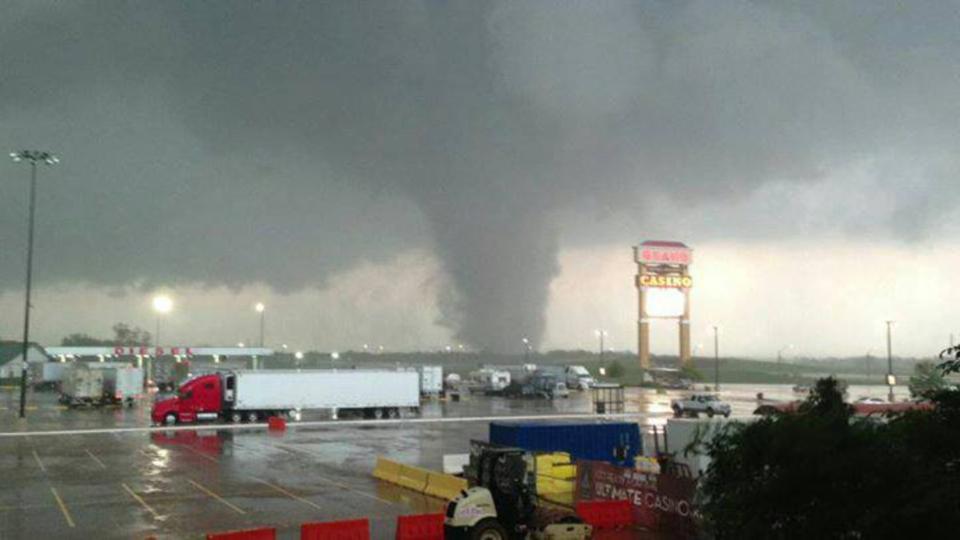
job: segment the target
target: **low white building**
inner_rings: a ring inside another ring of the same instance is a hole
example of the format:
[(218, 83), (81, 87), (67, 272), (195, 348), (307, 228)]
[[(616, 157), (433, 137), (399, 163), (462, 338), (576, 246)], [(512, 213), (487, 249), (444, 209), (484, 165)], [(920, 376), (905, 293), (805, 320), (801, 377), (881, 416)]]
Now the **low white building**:
[[(0, 341), (0, 379), (5, 378), (20, 377), (24, 365), (22, 351), (23, 347), (22, 342), (10, 341)], [(30, 343), (28, 349), (27, 360), (31, 363), (37, 363), (48, 362), (50, 360), (43, 348), (34, 343)]]

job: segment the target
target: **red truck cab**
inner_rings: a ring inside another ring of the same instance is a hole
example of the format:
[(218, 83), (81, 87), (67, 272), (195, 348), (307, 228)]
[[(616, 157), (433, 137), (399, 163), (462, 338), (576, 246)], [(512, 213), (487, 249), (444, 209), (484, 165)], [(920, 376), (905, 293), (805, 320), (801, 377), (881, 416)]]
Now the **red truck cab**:
[(222, 376), (218, 374), (208, 374), (193, 377), (183, 382), (175, 395), (155, 402), (151, 414), (152, 421), (156, 424), (192, 423), (200, 420), (215, 420), (220, 417), (223, 410)]

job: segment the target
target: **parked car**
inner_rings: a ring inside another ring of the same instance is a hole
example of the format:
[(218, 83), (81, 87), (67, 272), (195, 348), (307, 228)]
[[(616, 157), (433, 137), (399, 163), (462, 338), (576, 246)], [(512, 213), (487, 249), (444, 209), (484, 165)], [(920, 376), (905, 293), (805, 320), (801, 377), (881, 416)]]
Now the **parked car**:
[(716, 413), (728, 418), (731, 413), (731, 408), (729, 404), (720, 400), (716, 395), (708, 394), (695, 394), (687, 398), (672, 400), (671, 405), (675, 417), (690, 416), (699, 417), (700, 413), (704, 413), (709, 417), (713, 417)]

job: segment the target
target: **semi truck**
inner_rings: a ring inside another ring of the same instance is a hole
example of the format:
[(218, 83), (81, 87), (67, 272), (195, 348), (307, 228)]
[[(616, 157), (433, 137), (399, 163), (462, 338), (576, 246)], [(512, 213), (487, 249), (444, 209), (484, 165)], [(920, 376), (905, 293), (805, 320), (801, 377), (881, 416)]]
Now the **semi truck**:
[(60, 402), (72, 407), (83, 406), (123, 405), (132, 406), (136, 399), (142, 397), (143, 387), (143, 369), (123, 363), (74, 362), (65, 366), (60, 387), (61, 391)]
[(470, 391), (480, 393), (491, 395), (501, 394), (511, 383), (511, 375), (509, 371), (485, 367), (470, 373), (468, 385)]
[(142, 398), (144, 383), (144, 369), (125, 364), (102, 367), (103, 364), (92, 363), (91, 368), (103, 371), (103, 394), (102, 404), (117, 404), (132, 407), (136, 399)]
[(271, 416), (281, 416), (294, 420), (299, 419), (303, 410), (329, 410), (333, 418), (343, 415), (361, 415), (366, 418), (399, 418), (404, 410), (419, 412), (420, 398), (420, 374), (414, 371), (364, 370), (226, 370), (220, 372), (193, 376), (182, 383), (175, 395), (159, 399), (154, 404), (150, 419), (156, 424), (172, 424), (205, 421), (256, 422)]
[(48, 390), (58, 388), (62, 380), (64, 368), (67, 364), (60, 362), (31, 362), (28, 367), (31, 382), (35, 390)]
[(416, 368), (420, 375), (420, 390), (422, 395), (427, 396), (438, 396), (442, 394), (444, 389), (444, 383), (443, 370), (442, 366), (435, 366), (426, 365)]

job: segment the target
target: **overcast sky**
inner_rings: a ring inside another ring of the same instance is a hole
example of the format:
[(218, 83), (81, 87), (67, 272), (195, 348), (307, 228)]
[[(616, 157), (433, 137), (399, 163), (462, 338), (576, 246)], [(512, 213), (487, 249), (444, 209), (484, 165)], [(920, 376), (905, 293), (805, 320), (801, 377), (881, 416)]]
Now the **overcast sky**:
[[(330, 350), (382, 344), (389, 349), (436, 348), (452, 343), (509, 352), (527, 336), (541, 348), (591, 347), (595, 327), (609, 328), (614, 348), (635, 348), (631, 245), (645, 239), (677, 239), (695, 247), (693, 321), (695, 343), (707, 343), (706, 327), (720, 324), (726, 353), (773, 357), (779, 349), (807, 355), (882, 353), (882, 320), (896, 318), (898, 352), (931, 355), (959, 330), (951, 272), (960, 258), (955, 248), (960, 120), (960, 4), (890, 1), (756, 2), (70, 2), (6, 1), (0, 23), (0, 148), (54, 150), (63, 163), (41, 171), (37, 236), (35, 334), (45, 344), (73, 331), (105, 336), (117, 320), (154, 328), (149, 299), (157, 290), (173, 295), (177, 307), (164, 323), (170, 340), (223, 344), (256, 338), (255, 302), (267, 303), (268, 343)], [(20, 335), (28, 168), (5, 160), (0, 168), (0, 338)], [(654, 352), (675, 352), (676, 329), (668, 323), (656, 325)]]

